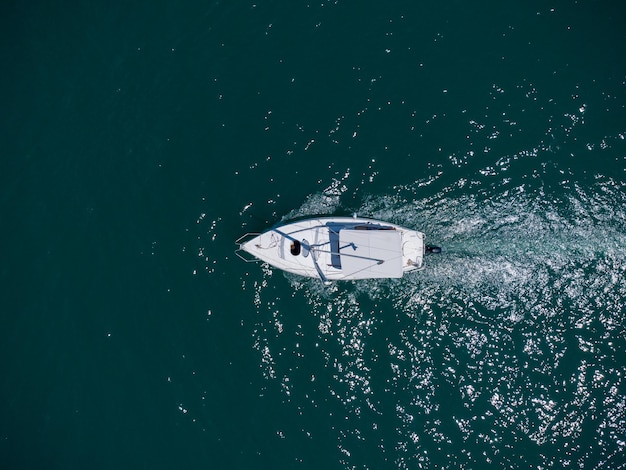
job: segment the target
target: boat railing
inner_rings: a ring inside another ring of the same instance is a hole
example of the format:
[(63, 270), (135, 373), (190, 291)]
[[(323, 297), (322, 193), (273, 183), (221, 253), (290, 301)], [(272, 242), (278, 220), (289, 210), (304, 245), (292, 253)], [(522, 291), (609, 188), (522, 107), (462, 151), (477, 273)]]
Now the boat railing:
[(242, 246), (248, 241), (258, 236), (261, 233), (253, 232), (248, 232), (237, 239), (235, 242), (239, 247), (239, 248), (235, 250), (235, 253), (239, 258), (248, 263), (261, 261), (259, 259), (250, 254), (244, 250)]

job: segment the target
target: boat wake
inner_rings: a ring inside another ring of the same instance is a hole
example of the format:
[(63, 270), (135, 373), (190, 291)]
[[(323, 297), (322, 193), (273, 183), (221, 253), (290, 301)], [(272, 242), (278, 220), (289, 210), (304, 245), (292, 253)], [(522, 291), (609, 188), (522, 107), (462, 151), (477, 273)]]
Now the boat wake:
[[(443, 254), (427, 258), (427, 269), (399, 280), (368, 280), (325, 287), (318, 281), (287, 275), (292, 297), (277, 300), (270, 269), (266, 270), (263, 282), (254, 286), (259, 319), (254, 334), (267, 378), (279, 381), (287, 400), (329, 410), (338, 399), (344, 415), (329, 417), (345, 466), (354, 466), (360, 461), (351, 454), (366, 441), (376, 443), (381, 464), (392, 460), (397, 468), (431, 467), (454, 468), (485, 462), (516, 469), (519, 461), (549, 468), (566, 460), (586, 468), (611, 466), (626, 449), (625, 364), (619, 359), (626, 346), (626, 198), (623, 186), (608, 178), (599, 178), (589, 189), (574, 185), (556, 197), (543, 188), (514, 187), (501, 190), (497, 195), (465, 195), (458, 184), (426, 200), (415, 199), (416, 187), (400, 187), (395, 194), (369, 198), (358, 209), (358, 214), (424, 230), (430, 242), (443, 246)], [(325, 207), (337, 210), (340, 193), (317, 197)], [(310, 199), (303, 211), (312, 215), (316, 208)], [(301, 305), (308, 305), (308, 314), (291, 311)], [(529, 459), (528, 448), (544, 446)], [(472, 442), (472, 452), (462, 443)], [(325, 386), (317, 386), (322, 375)]]

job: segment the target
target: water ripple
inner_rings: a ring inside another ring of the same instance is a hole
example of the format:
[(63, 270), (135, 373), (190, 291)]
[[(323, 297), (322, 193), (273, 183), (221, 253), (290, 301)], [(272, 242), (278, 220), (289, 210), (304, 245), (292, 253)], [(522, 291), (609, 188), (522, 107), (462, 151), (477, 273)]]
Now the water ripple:
[[(319, 282), (287, 275), (293, 302), (309, 304), (306, 321), (286, 315), (290, 307), (277, 302), (268, 286), (271, 269), (255, 287), (259, 320), (253, 333), (267, 379), (279, 381), (287, 399), (296, 402), (339, 403), (343, 419), (334, 415), (329, 430), (336, 433), (343, 463), (350, 468), (363, 440), (379, 451), (381, 461), (392, 461), (397, 468), (459, 467), (489, 464), (520, 469), (519, 462), (549, 468), (568, 465), (587, 468), (599, 462), (597, 469), (616, 464), (626, 448), (625, 366), (620, 357), (626, 346), (625, 313), (626, 285), (626, 203), (622, 184), (600, 176), (590, 189), (574, 184), (564, 197), (554, 198), (545, 188), (511, 187), (492, 197), (461, 195), (456, 184), (425, 200), (413, 200), (415, 187), (399, 188), (395, 194), (369, 198), (358, 212), (426, 230), (430, 239), (444, 246), (443, 255), (429, 259), (428, 269), (402, 279), (335, 284), (328, 289)], [(298, 322), (299, 335), (283, 331), (281, 322)], [(296, 354), (308, 343), (308, 360), (300, 360)], [(328, 386), (313, 387), (312, 377)]]

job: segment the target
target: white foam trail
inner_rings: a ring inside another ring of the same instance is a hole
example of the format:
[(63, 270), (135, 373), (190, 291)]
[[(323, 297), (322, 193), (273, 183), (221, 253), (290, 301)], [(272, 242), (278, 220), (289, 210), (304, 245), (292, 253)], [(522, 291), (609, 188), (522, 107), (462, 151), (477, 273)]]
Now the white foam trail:
[[(626, 199), (623, 185), (605, 177), (587, 189), (577, 185), (557, 198), (541, 188), (531, 191), (523, 186), (507, 189), (492, 197), (462, 194), (457, 184), (426, 200), (414, 199), (415, 187), (399, 188), (396, 194), (368, 199), (358, 213), (425, 230), (430, 241), (443, 247), (443, 254), (428, 258), (427, 269), (399, 280), (370, 280), (323, 287), (319, 281), (288, 276), (293, 298), (307, 304), (317, 328), (307, 333), (325, 367), (312, 360), (298, 362), (300, 376), (326, 377), (330, 384), (326, 392), (312, 392), (310, 383), (296, 381), (293, 360), (295, 346), (284, 363), (276, 352), (285, 343), (279, 303), (265, 281), (256, 289), (259, 311), (267, 311), (254, 332), (268, 379), (280, 380), (288, 400), (339, 400), (347, 417), (357, 416), (370, 427), (370, 439), (380, 441), (381, 452), (391, 452), (398, 468), (414, 468), (426, 442), (448, 445), (459, 440), (478, 443), (486, 456), (497, 456), (504, 440), (521, 440), (557, 448), (566, 442), (580, 463), (594, 464), (575, 450), (577, 439), (585, 432), (599, 436), (599, 456), (607, 462), (626, 449), (626, 401), (620, 392), (626, 385), (626, 368), (619, 358), (626, 347)], [(339, 440), (349, 466), (353, 443), (364, 430), (345, 421), (337, 425)], [(296, 214), (307, 215), (330, 206), (312, 196)], [(379, 428), (391, 419), (396, 424), (393, 440)], [(450, 455), (449, 468), (478, 456)], [(291, 342), (303, 343), (302, 335)]]

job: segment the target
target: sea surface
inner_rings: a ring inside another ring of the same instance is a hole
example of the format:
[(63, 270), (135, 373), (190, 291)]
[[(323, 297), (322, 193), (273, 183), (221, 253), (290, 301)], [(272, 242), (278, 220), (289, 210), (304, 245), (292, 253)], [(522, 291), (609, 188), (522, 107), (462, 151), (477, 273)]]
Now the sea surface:
[[(522, 2), (290, 0), (258, 1), (96, 2), (4, 2), (0, 8), (0, 325), (0, 467), (6, 469), (626, 469), (626, 9), (622, 1), (563, 0)], [(326, 287), (318, 280), (289, 275), (262, 264), (246, 264), (234, 255), (236, 238), (299, 216), (355, 214), (419, 229), (444, 252), (428, 258), (426, 269), (397, 280), (338, 282)]]

